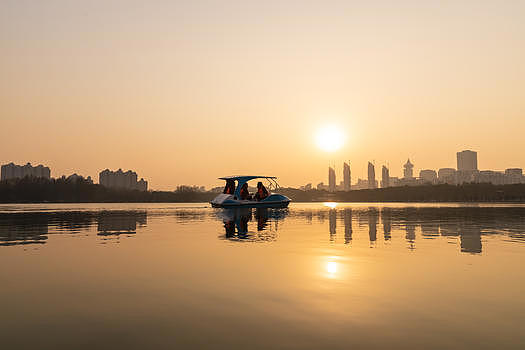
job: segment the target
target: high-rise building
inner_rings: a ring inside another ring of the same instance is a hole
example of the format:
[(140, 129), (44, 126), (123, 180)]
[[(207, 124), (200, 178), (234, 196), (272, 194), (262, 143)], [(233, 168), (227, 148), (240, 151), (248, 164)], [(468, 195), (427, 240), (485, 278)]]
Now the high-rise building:
[(141, 178), (138, 182), (137, 180), (138, 178), (137, 173), (128, 170), (127, 172), (123, 172), (122, 169), (118, 169), (118, 171), (111, 171), (107, 169), (99, 173), (99, 184), (109, 188), (124, 189), (132, 190), (147, 191), (147, 181)]
[(29, 163), (23, 166), (17, 165), (13, 163), (9, 163), (1, 166), (1, 180), (17, 179), (27, 177), (43, 178), (50, 179), (50, 169), (41, 165), (34, 167)]
[(351, 187), (351, 172), (349, 164), (345, 162), (343, 166), (343, 187), (344, 191), (350, 191)]
[(376, 185), (375, 174), (375, 169), (374, 164), (373, 164), (370, 162), (368, 162), (368, 187), (369, 189), (373, 189), (377, 187)]
[(381, 187), (384, 188), (389, 187), (390, 185), (389, 169), (384, 165), (382, 167), (382, 174)]
[(413, 171), (414, 165), (410, 162), (409, 158), (405, 164), (404, 164), (403, 168), (404, 179), (412, 179), (413, 177)]
[(465, 151), (457, 152), (457, 170), (460, 171), (477, 171), (478, 169), (477, 156), (477, 152), (469, 150), (463, 150)]
[(335, 192), (336, 190), (336, 176), (335, 169), (331, 167), (329, 167), (328, 175), (328, 179), (329, 185), (328, 185), (330, 193), (331, 192)]

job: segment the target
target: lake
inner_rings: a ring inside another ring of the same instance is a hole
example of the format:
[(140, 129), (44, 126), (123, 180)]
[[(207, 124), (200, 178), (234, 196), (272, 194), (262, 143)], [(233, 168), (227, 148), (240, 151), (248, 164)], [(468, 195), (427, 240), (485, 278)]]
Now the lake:
[(0, 318), (0, 343), (2, 349), (164, 349), (232, 349), (236, 348), (261, 349), (524, 349), (525, 339), (525, 205), (292, 203), (287, 210), (233, 210), (213, 209), (204, 204), (60, 204), (0, 205), (0, 296), (2, 303)]

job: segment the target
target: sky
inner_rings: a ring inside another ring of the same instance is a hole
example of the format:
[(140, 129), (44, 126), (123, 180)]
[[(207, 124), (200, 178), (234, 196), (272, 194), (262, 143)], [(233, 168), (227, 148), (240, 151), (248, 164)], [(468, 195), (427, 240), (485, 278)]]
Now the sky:
[[(353, 180), (366, 177), (367, 161), (389, 165), (391, 176), (399, 176), (408, 157), (415, 165), (415, 171), (456, 166), (455, 152), (465, 149), (477, 150), (479, 168), (501, 170), (510, 167), (525, 167), (525, 1), (221, 1), (45, 1), (3, 0), (0, 4), (0, 163), (41, 164), (49, 166), (54, 177), (76, 173), (97, 179), (101, 169), (131, 169), (149, 181), (150, 189), (171, 189), (180, 184), (214, 186), (223, 185), (216, 177), (233, 174), (277, 175), (282, 186), (296, 186), (327, 181), (327, 166), (334, 163), (340, 181), (343, 161), (350, 161)], [(326, 125), (335, 125), (345, 137), (343, 147), (330, 153), (318, 148), (314, 135)]]

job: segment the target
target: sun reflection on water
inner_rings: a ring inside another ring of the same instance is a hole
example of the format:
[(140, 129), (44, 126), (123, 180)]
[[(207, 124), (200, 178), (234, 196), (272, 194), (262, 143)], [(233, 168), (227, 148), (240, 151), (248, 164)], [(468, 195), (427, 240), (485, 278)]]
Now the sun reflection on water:
[(327, 262), (325, 267), (328, 274), (333, 275), (335, 275), (337, 272), (338, 267), (336, 262), (334, 261), (331, 261)]
[(328, 208), (334, 209), (337, 205), (337, 203), (335, 202), (325, 202), (322, 204), (326, 207), (330, 207)]

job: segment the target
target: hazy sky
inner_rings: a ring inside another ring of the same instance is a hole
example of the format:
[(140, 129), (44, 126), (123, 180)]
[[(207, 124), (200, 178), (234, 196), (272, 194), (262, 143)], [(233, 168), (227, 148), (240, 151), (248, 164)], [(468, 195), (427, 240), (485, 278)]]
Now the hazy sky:
[[(336, 163), (339, 182), (343, 160), (351, 160), (353, 180), (366, 176), (367, 160), (390, 164), (392, 177), (401, 175), (401, 166), (409, 156), (417, 171), (424, 168), (455, 167), (455, 152), (466, 148), (477, 150), (480, 169), (503, 169), (507, 167), (525, 167), (525, 1), (184, 1), (5, 1), (0, 1), (0, 163), (42, 163), (51, 167), (52, 177), (75, 172), (97, 178), (100, 169), (133, 169), (155, 189), (170, 189), (179, 184), (223, 185), (216, 177), (238, 173), (258, 173), (279, 176), (282, 186), (327, 181), (327, 164)], [(325, 124), (339, 124), (348, 140), (338, 152), (326, 153), (317, 148), (313, 135)]]

